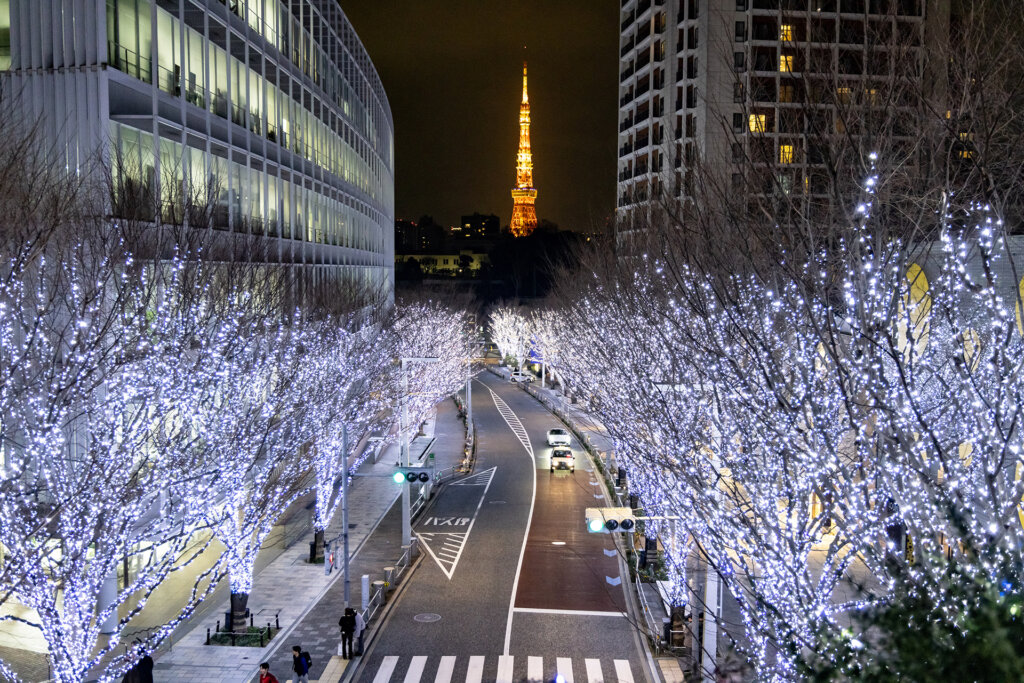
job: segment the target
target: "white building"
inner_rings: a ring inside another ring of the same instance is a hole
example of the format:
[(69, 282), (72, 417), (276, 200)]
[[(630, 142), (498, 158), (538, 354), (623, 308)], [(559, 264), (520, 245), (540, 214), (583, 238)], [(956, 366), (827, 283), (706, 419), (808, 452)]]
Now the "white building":
[[(65, 157), (68, 170), (81, 169), (99, 153), (113, 173), (115, 192), (147, 199), (164, 223), (187, 223), (187, 198), (205, 198), (213, 207), (204, 221), (223, 231), (264, 236), (267, 262), (300, 265), (315, 278), (341, 278), (363, 287), (394, 288), (394, 151), (392, 114), (376, 70), (336, 0), (0, 0), (0, 69), (7, 69), (2, 87), (39, 126), (42, 139)], [(124, 197), (112, 198), (115, 218)]]
[(949, 0), (620, 0), (620, 57), (617, 208), (618, 228), (626, 231), (661, 200), (684, 200), (691, 196), (698, 160), (702, 170), (712, 169), (739, 191), (763, 191), (742, 175), (752, 159), (760, 165), (774, 188), (815, 194), (817, 152), (808, 142), (808, 131), (845, 133), (839, 108), (873, 106), (883, 85), (916, 69), (928, 58), (927, 45), (948, 29)]

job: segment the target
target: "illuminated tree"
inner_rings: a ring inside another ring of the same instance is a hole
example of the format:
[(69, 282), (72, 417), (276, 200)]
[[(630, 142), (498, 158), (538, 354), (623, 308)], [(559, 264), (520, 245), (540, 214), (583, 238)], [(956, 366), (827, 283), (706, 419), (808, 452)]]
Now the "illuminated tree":
[(260, 549), (279, 517), (296, 498), (309, 489), (311, 482), (299, 451), (310, 435), (304, 428), (307, 409), (303, 384), (298, 380), (308, 374), (305, 365), (318, 362), (307, 345), (303, 327), (258, 318), (245, 320), (234, 343), (217, 361), (218, 384), (215, 393), (189, 405), (189, 421), (203, 442), (202, 476), (209, 480), (216, 503), (198, 512), (225, 548), (222, 559), (230, 580), (233, 630), (245, 630), (248, 596), (252, 589), (255, 560)]
[[(803, 667), (835, 667), (851, 676), (866, 671), (880, 650), (866, 646), (872, 636), (843, 630), (855, 617), (901, 598), (912, 584), (935, 608), (926, 616), (953, 629), (973, 612), (958, 589), (962, 583), (1019, 586), (1021, 471), (1019, 358), (1024, 350), (1015, 322), (1016, 280), (1001, 224), (984, 208), (955, 216), (941, 206), (936, 213), (937, 241), (913, 243), (877, 239), (873, 175), (848, 240), (789, 266), (795, 276), (767, 283), (756, 275), (710, 276), (671, 254), (633, 259), (608, 278), (595, 276), (563, 312), (561, 372), (595, 398), (597, 415), (616, 440), (616, 452), (647, 515), (681, 515), (680, 537), (665, 545), (679, 594), (696, 553), (718, 573), (739, 604), (747, 632), (732, 634), (765, 678), (796, 679)], [(671, 526), (654, 524), (665, 541)], [(926, 283), (924, 269), (937, 274)]]
[(531, 329), (530, 319), (515, 306), (502, 304), (492, 309), (489, 318), (490, 339), (496, 344), (503, 359), (511, 358), (516, 368), (521, 367), (529, 352)]
[[(35, 612), (27, 621), (40, 631), (48, 646), (55, 680), (84, 681), (91, 668), (111, 654), (129, 621), (143, 610), (151, 594), (168, 575), (184, 569), (207, 548), (194, 534), (200, 510), (212, 502), (206, 481), (190, 469), (198, 444), (178, 411), (192, 397), (210, 392), (216, 381), (209, 359), (229, 342), (207, 310), (193, 304), (201, 299), (193, 267), (184, 261), (167, 261), (159, 268), (139, 268), (115, 229), (83, 219), (70, 234), (56, 228), (39, 242), (12, 240), (0, 287), (0, 405), (3, 469), (0, 491), (0, 545), (5, 550), (0, 576), (0, 602), (15, 598)], [(143, 651), (153, 650), (216, 584), (217, 569), (200, 572), (178, 615), (148, 635), (128, 654), (114, 655), (105, 666), (110, 678), (124, 672)], [(18, 678), (5, 664), (0, 670), (8, 679)], [(117, 574), (123, 564), (133, 567), (129, 576)]]
[[(465, 315), (463, 311), (453, 309), (433, 301), (422, 301), (402, 304), (396, 308), (394, 323), (392, 327), (395, 341), (395, 356), (399, 363), (392, 367), (389, 390), (398, 416), (405, 386), (409, 389), (406, 396), (409, 421), (407, 428), (411, 435), (428, 416), (439, 401), (458, 392), (466, 379), (467, 350), (464, 327)], [(406, 364), (405, 377), (402, 377), (401, 358), (424, 358), (437, 359), (432, 362), (411, 362)]]
[(359, 325), (349, 320), (343, 327), (332, 321), (314, 326), (310, 336), (302, 376), (299, 380), (307, 405), (305, 430), (310, 436), (308, 458), (315, 473), (316, 505), (313, 523), (317, 558), (323, 555), (324, 533), (342, 500), (337, 484), (340, 476), (347, 476), (343, 469), (347, 454), (343, 450), (343, 430), (347, 430), (347, 446), (350, 452), (371, 429), (383, 422), (388, 397), (385, 385), (393, 358), (391, 340), (380, 323), (375, 321)]

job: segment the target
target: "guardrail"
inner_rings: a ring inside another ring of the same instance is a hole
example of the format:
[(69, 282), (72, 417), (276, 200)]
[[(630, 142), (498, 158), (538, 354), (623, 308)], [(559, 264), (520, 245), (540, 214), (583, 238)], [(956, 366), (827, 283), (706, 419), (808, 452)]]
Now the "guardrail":
[(385, 568), (385, 580), (380, 580), (373, 582), (371, 595), (367, 603), (367, 607), (361, 612), (367, 627), (386, 602), (388, 590), (392, 588), (410, 566), (416, 554), (417, 539), (413, 538), (410, 545), (404, 551), (395, 566)]

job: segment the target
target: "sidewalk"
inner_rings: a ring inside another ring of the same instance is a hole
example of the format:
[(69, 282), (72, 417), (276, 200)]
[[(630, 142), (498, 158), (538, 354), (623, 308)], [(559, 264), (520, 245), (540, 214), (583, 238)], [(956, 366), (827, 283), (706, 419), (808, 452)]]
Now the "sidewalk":
[[(226, 595), (218, 600), (219, 604), (189, 625), (189, 631), (175, 640), (172, 649), (156, 658), (154, 681), (194, 681), (234, 683), (253, 679), (262, 661), (272, 662), (271, 670), (283, 682), (290, 678), (292, 645), (301, 644), (313, 657), (312, 678), (316, 680), (336, 652), (339, 640), (337, 622), (342, 610), (344, 583), (340, 559), (332, 575), (325, 575), (323, 565), (308, 565), (308, 542), (313, 535), (309, 531), (257, 573), (248, 604), (258, 626), (279, 621), (282, 631), (264, 648), (205, 645), (207, 629), (213, 630), (228, 608)], [(349, 488), (349, 544), (351, 556), (351, 605), (360, 606), (360, 575), (371, 574), (371, 581), (383, 577), (382, 567), (391, 564), (401, 556), (399, 505), (395, 505), (401, 489), (391, 479), (399, 448), (392, 444), (375, 464), (371, 458), (364, 462)], [(464, 428), (451, 399), (437, 405), (436, 416), (424, 425), (425, 436), (414, 438), (410, 450), (414, 457), (429, 452), (435, 453), (437, 469), (460, 463), (463, 454)], [(339, 538), (342, 533), (340, 508), (326, 534), (327, 539)]]

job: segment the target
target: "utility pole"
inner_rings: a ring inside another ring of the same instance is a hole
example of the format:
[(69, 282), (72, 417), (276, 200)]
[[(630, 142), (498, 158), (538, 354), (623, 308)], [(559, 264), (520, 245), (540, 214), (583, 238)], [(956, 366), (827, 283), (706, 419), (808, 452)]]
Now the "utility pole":
[(343, 542), (344, 600), (345, 607), (350, 606), (350, 564), (349, 541), (349, 514), (348, 481), (349, 476), (348, 465), (348, 439), (347, 424), (343, 424), (342, 439), (342, 462), (343, 466), (342, 487), (342, 508)]

